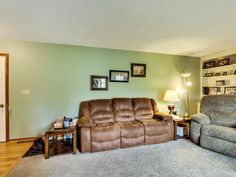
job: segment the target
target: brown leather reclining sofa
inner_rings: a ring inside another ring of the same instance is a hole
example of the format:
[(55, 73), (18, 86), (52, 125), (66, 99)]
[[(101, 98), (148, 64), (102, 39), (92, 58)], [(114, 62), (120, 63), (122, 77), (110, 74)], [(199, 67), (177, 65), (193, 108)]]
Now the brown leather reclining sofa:
[(168, 141), (174, 139), (174, 124), (171, 116), (166, 114), (160, 113), (158, 110), (155, 100), (147, 98), (115, 98), (111, 99), (100, 99), (81, 102), (80, 106), (78, 128), (79, 126), (80, 138), (80, 152), (94, 152), (107, 150), (137, 146), (147, 144), (154, 144)]

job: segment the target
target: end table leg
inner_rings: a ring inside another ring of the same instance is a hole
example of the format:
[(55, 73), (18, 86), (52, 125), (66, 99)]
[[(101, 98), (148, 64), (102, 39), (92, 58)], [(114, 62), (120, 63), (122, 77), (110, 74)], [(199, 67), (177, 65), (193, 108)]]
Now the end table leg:
[(47, 133), (45, 136), (45, 156), (44, 154), (46, 160), (47, 159), (49, 158), (49, 136)]
[(77, 136), (76, 127), (73, 131), (73, 154), (76, 154), (76, 150), (77, 140)]
[(176, 142), (177, 138), (177, 124), (175, 120), (174, 122), (174, 139)]

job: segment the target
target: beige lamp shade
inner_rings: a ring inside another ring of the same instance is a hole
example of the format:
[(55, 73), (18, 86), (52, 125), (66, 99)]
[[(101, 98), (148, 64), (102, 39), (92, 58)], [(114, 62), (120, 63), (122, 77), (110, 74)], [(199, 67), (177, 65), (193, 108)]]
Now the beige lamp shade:
[(165, 101), (172, 102), (179, 102), (180, 100), (175, 90), (167, 90), (166, 92), (163, 100)]

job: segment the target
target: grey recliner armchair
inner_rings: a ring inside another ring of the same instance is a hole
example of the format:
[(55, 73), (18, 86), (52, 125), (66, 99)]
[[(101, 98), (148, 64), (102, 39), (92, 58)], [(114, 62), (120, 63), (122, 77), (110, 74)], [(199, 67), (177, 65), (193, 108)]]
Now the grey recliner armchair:
[(214, 95), (210, 96), (206, 96), (202, 98), (201, 103), (200, 111), (201, 113), (193, 115), (191, 120), (190, 129), (190, 137), (192, 141), (198, 144), (203, 147), (229, 156), (236, 157), (236, 95)]

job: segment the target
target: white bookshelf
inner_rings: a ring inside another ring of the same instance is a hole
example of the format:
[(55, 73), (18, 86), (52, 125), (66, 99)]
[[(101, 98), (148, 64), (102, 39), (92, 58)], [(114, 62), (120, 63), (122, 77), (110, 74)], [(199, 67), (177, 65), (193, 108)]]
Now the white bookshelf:
[[(202, 96), (206, 95), (203, 92), (204, 88), (213, 88), (218, 87), (218, 91), (220, 88), (220, 92), (216, 94), (224, 94), (225, 88), (228, 87), (236, 87), (236, 73), (235, 75), (236, 69), (236, 54), (233, 54), (229, 55), (223, 56), (211, 55), (215, 57), (216, 58), (211, 58), (210, 56), (204, 57), (202, 59), (201, 78), (201, 88)], [(225, 58), (229, 58), (229, 65), (219, 66), (217, 66), (218, 62), (218, 60), (225, 59)], [(214, 61), (215, 63), (215, 67), (204, 69), (204, 62)], [(223, 85), (219, 85), (215, 83), (218, 81), (224, 81), (225, 84)], [(208, 77), (205, 75), (211, 73), (213, 76)], [(227, 76), (222, 74), (226, 72), (227, 72)]]

